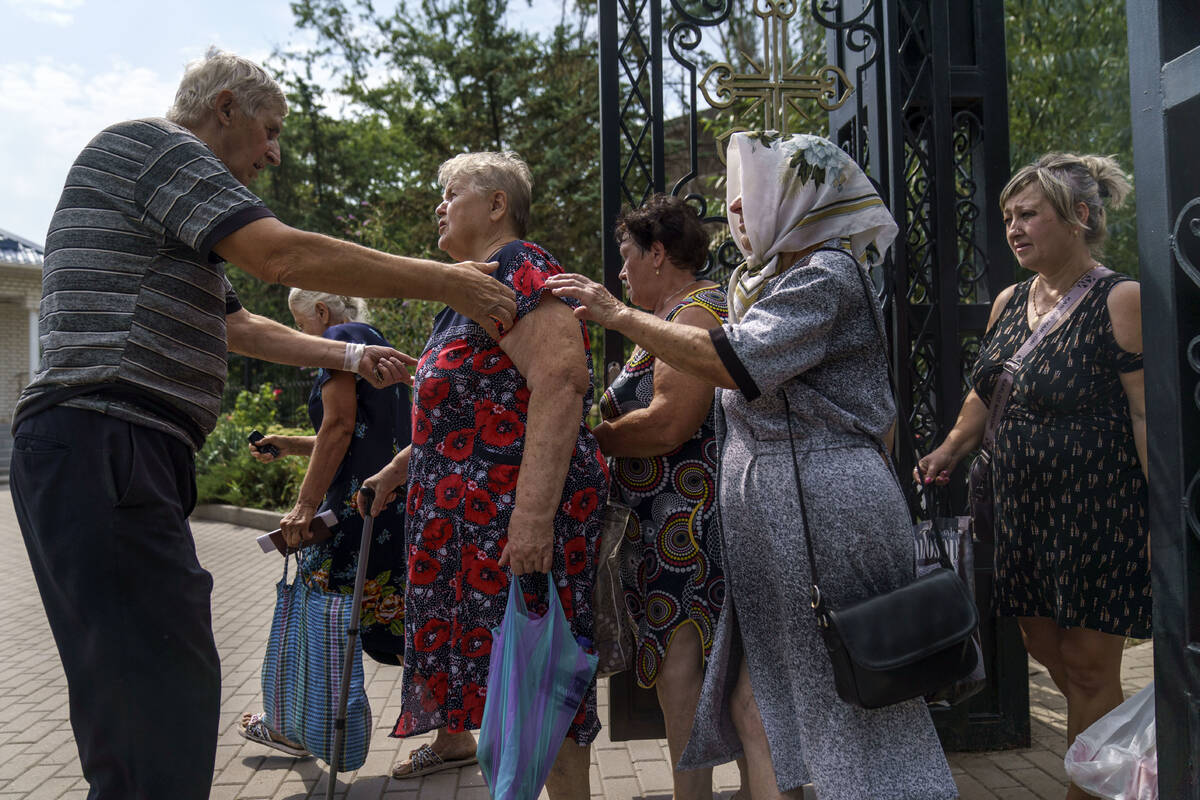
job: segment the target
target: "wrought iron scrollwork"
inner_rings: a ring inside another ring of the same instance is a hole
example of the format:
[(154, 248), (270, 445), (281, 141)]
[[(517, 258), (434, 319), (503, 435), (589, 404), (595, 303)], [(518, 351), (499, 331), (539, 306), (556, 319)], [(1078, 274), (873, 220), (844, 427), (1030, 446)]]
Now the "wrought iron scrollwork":
[(981, 215), (979, 188), (976, 178), (977, 165), (975, 161), (983, 131), (982, 122), (972, 110), (960, 110), (954, 114), (952, 139), (954, 160), (955, 220), (957, 251), (957, 295), (960, 302), (977, 302), (989, 300), (986, 281), (988, 273), (989, 261), (977, 235), (976, 224)]
[[(1171, 237), (1171, 251), (1181, 271), (1196, 288), (1200, 289), (1200, 223), (1200, 196), (1189, 201), (1177, 215)], [(1189, 481), (1184, 495), (1188, 526), (1194, 536), (1200, 539), (1200, 471), (1196, 471)], [(1190, 340), (1186, 349), (1187, 362), (1192, 371), (1200, 378), (1200, 334)], [(1200, 379), (1198, 379), (1192, 393), (1192, 399), (1196, 409), (1200, 411)]]

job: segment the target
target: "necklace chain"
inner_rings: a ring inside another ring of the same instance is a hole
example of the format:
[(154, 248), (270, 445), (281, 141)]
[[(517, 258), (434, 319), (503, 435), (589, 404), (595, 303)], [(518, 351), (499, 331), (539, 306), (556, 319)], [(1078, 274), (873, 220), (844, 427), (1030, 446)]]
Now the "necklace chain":
[[(1040, 319), (1050, 312), (1057, 304), (1057, 300), (1053, 303), (1044, 312), (1038, 300), (1038, 294), (1045, 293), (1044, 278), (1039, 274), (1035, 280), (1036, 288), (1030, 292), (1030, 299), (1033, 311), (1037, 319)], [(1071, 283), (1071, 286), (1078, 282), (1081, 277), (1094, 268), (1095, 264), (1089, 264), (1086, 268), (1075, 276)], [(1063, 295), (1060, 294), (1059, 301)]]
[[(703, 282), (704, 278), (696, 278), (666, 297), (667, 300), (672, 300), (678, 296), (690, 287)], [(664, 310), (670, 304), (664, 303)]]

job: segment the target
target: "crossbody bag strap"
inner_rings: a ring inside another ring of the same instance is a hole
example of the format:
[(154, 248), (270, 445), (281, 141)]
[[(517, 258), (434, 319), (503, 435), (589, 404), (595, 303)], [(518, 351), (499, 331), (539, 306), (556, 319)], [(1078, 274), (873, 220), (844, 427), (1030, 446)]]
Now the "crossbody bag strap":
[(1013, 356), (1007, 360), (992, 392), (983, 441), (984, 450), (990, 453), (994, 448), (996, 430), (1002, 417), (1013, 387), (1015, 374), (1031, 351), (1047, 336), (1063, 316), (1068, 314), (1079, 304), (1098, 281), (1113, 272), (1102, 266), (1097, 266), (1085, 273), (1067, 293), (1061, 297), (1055, 306)]
[(810, 597), (811, 603), (820, 624), (824, 617), (823, 601), (819, 587), (819, 575), (812, 542), (813, 532), (808, 521), (805, 499), (800, 478), (800, 474), (796, 449), (796, 439), (793, 428), (790, 406), (785, 389), (781, 387), (779, 392), (785, 406), (785, 417), (788, 429), (795, 483), (801, 511), (801, 520), (811, 572)]

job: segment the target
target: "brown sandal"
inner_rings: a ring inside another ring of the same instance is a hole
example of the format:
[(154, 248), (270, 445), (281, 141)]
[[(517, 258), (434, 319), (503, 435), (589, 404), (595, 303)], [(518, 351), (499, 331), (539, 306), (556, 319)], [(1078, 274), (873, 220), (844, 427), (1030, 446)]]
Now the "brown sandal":
[(469, 766), (477, 763), (477, 756), (473, 754), (465, 758), (447, 760), (438, 755), (429, 744), (425, 744), (410, 753), (408, 763), (410, 767), (408, 771), (400, 772), (403, 762), (393, 767), (391, 774), (393, 780), (406, 780), (416, 778), (446, 770)]

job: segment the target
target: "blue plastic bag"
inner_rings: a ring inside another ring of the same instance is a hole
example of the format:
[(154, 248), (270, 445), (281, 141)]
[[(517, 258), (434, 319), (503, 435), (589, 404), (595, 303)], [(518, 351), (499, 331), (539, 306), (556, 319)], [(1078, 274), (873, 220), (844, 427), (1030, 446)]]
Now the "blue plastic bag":
[[(339, 690), (353, 604), (351, 595), (331, 593), (308, 587), (298, 575), (291, 584), (287, 584), (287, 565), (285, 560), (284, 578), (277, 584), (277, 601), (262, 670), (262, 682), (265, 722), (271, 729), (300, 744), (320, 759), (330, 763), (334, 745)], [(371, 713), (364, 685), (361, 648), (356, 646), (352, 665), (344, 748), (338, 769), (349, 771), (359, 768), (366, 761), (371, 733)]]
[(554, 761), (594, 677), (599, 658), (586, 652), (575, 639), (566, 620), (552, 577), (548, 574), (548, 611), (541, 617), (533, 617), (527, 609), (519, 580), (510, 581), (506, 612), (500, 626), (494, 629), (485, 705), (477, 747), (477, 756), (493, 800), (535, 800), (542, 790)]

